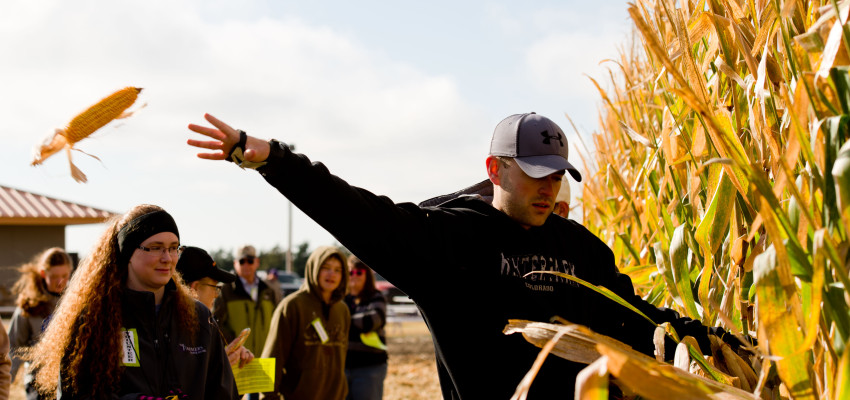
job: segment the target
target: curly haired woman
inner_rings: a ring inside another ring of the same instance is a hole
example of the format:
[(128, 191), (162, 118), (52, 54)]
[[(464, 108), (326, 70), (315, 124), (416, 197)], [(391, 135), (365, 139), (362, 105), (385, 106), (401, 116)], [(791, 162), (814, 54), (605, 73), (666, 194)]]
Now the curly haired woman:
[[(13, 287), (13, 292), (18, 294), (16, 301), (16, 308), (11, 320), (9, 335), (12, 355), (16, 350), (34, 345), (40, 337), (45, 327), (45, 321), (52, 315), (61, 294), (65, 288), (72, 270), (72, 260), (62, 248), (54, 247), (43, 251), (36, 255), (31, 262), (26, 263), (19, 268), (20, 277)], [(28, 399), (35, 399), (39, 398), (32, 382), (33, 374), (28, 370), (25, 377), (25, 386)], [(13, 382), (19, 368), (24, 363), (19, 357), (13, 356), (11, 368), (11, 374)]]
[(63, 399), (127, 399), (150, 400), (161, 398), (190, 399), (232, 399), (237, 397), (234, 380), (217, 327), (206, 307), (194, 299), (178, 274), (174, 272), (180, 249), (178, 229), (172, 217), (158, 206), (140, 205), (112, 221), (74, 275), (42, 338), (26, 356), (36, 369), (36, 386), (43, 393)]

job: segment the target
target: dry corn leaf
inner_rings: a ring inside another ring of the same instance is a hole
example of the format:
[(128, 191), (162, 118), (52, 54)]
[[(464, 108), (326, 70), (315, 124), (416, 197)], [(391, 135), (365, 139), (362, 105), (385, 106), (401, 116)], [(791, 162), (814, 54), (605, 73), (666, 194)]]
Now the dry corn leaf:
[(609, 400), (609, 375), (607, 369), (608, 358), (603, 356), (598, 359), (579, 372), (576, 379), (575, 392), (575, 399), (580, 400)]

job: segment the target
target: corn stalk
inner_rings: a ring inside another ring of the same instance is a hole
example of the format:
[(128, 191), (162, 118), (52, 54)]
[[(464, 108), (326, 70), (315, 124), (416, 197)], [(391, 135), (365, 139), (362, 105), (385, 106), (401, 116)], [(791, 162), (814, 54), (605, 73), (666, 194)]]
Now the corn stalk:
[[(850, 392), (850, 357), (845, 353), (850, 337), (850, 306), (848, 264), (850, 217), (850, 63), (847, 21), (850, 1), (762, 0), (641, 0), (627, 6), (636, 34), (614, 63), (607, 86), (593, 80), (603, 100), (598, 130), (590, 136), (593, 150), (582, 153), (587, 170), (581, 198), (584, 225), (611, 246), (621, 270), (630, 274), (642, 295), (655, 305), (674, 308), (682, 314), (759, 340), (759, 358), (751, 364), (761, 373), (758, 384), (750, 390), (756, 397), (805, 399), (840, 398)], [(779, 381), (773, 391), (765, 382)]]

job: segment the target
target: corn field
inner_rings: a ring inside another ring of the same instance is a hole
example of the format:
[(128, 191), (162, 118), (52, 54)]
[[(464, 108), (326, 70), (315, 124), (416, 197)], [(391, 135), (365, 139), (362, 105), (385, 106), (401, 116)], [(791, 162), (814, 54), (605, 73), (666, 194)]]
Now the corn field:
[[(586, 387), (576, 398), (607, 398), (606, 383), (592, 383), (601, 376), (610, 375), (636, 396), (648, 398), (735, 398), (850, 399), (850, 306), (848, 264), (850, 217), (850, 60), (850, 1), (708, 0), (645, 0), (627, 5), (636, 32), (617, 60), (606, 60), (611, 80), (594, 82), (601, 96), (598, 130), (580, 151), (587, 178), (580, 198), (584, 224), (612, 248), (621, 271), (631, 276), (639, 292), (654, 305), (670, 307), (709, 326), (718, 326), (759, 340), (751, 356), (742, 358), (751, 369), (730, 361), (717, 348), (708, 360), (687, 360), (682, 366), (703, 376), (697, 380), (668, 369), (668, 365), (608, 351), (615, 346), (595, 345), (607, 363), (594, 362), (579, 379)], [(643, 380), (671, 378), (680, 392), (640, 387), (641, 378), (625, 376), (635, 372), (612, 360), (617, 358), (645, 366)]]

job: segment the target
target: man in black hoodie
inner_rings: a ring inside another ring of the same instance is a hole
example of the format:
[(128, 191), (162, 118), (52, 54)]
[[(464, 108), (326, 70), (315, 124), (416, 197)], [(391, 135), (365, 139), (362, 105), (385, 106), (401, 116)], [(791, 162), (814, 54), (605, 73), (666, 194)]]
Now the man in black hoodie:
[[(618, 339), (649, 355), (653, 354), (653, 324), (590, 290), (555, 275), (527, 273), (534, 271), (559, 271), (608, 288), (630, 302), (657, 323), (670, 322), (681, 337), (694, 335), (703, 350), (710, 349), (708, 333), (725, 334), (720, 328), (708, 328), (671, 310), (654, 307), (635, 295), (630, 278), (618, 272), (611, 249), (577, 222), (552, 215), (555, 199), (565, 172), (579, 182), (582, 177), (568, 160), (567, 139), (555, 122), (534, 113), (511, 115), (496, 126), (486, 164), (489, 180), (472, 187), (492, 190), (492, 204), (477, 196), (446, 196), (418, 205), (410, 203), (395, 204), (389, 199), (350, 185), (304, 155), (293, 153), (287, 145), (274, 140), (267, 142), (246, 135), (210, 115), (204, 116), (215, 128), (191, 124), (188, 129), (214, 139), (210, 141), (188, 140), (189, 145), (214, 151), (198, 154), (200, 158), (215, 160), (227, 159), (243, 167), (257, 169), (264, 178), (310, 217), (335, 236), (346, 247), (416, 301), (433, 336), (443, 399), (508, 399), (533, 362), (539, 350), (519, 336), (501, 334), (509, 319), (545, 321), (557, 316)], [(576, 374), (585, 366), (549, 356), (530, 389), (532, 399), (573, 393)]]

